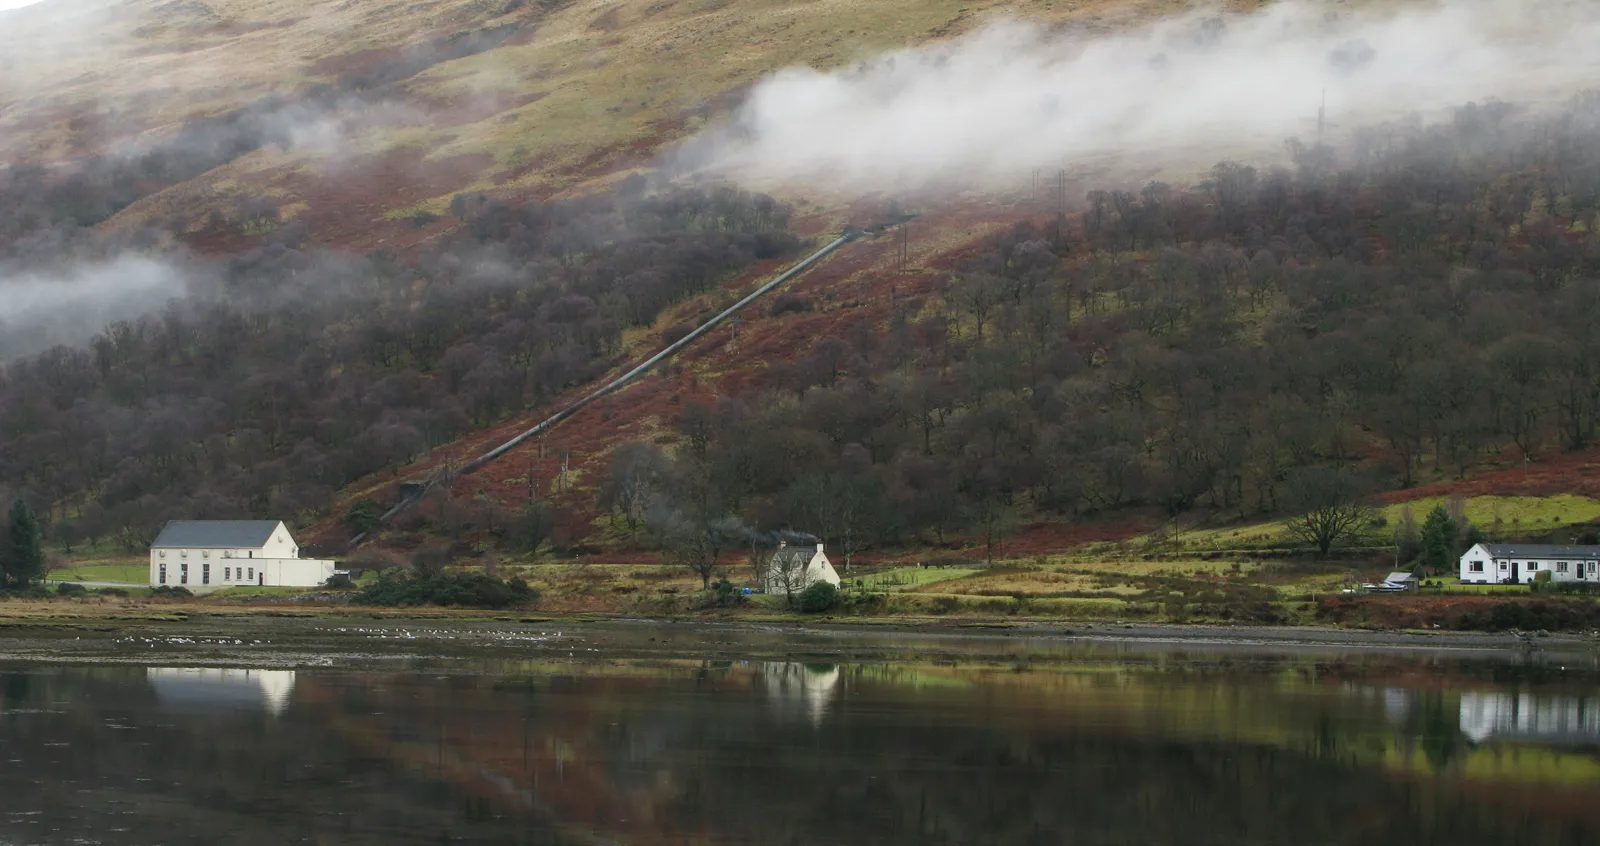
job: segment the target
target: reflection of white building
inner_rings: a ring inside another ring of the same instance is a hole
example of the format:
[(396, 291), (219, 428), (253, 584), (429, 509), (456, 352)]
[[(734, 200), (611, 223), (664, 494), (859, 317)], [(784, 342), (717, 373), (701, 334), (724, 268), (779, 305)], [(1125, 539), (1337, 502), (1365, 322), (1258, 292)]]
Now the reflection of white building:
[(763, 686), (780, 714), (804, 713), (813, 724), (819, 725), (842, 679), (841, 670), (836, 665), (822, 665), (810, 666), (795, 662), (766, 662), (761, 665), (760, 676)]
[(163, 704), (182, 710), (263, 710), (274, 715), (280, 714), (287, 708), (295, 682), (295, 673), (291, 670), (230, 669), (213, 668), (147, 668), (147, 679)]
[(1592, 743), (1600, 740), (1600, 697), (1550, 696), (1504, 693), (1465, 693), (1461, 696), (1459, 722), (1461, 731), (1477, 743), (1490, 738)]

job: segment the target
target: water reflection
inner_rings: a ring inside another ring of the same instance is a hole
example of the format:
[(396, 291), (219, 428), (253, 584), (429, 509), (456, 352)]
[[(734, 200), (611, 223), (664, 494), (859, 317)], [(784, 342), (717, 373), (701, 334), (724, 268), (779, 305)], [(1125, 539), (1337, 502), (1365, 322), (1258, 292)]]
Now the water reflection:
[(209, 842), (754, 844), (1333, 843), (1571, 844), (1600, 842), (1600, 769), (1592, 682), (1511, 680), (1492, 684), (1482, 670), (1429, 661), (1197, 658), (1119, 656), (1050, 666), (666, 660), (447, 662), (388, 672), (276, 671), (207, 668), (67, 667), (0, 670), (0, 746), (10, 762), (0, 781), (12, 813), (0, 818), (0, 842), (199, 843)]
[(148, 668), (145, 675), (160, 701), (171, 707), (181, 709), (229, 709), (262, 710), (274, 715), (280, 715), (288, 705), (295, 685), (295, 672), (290, 670), (237, 669), (225, 668)]
[(1600, 697), (1562, 696), (1542, 696), (1530, 693), (1470, 692), (1461, 694), (1459, 710), (1460, 730), (1476, 742), (1495, 740), (1526, 740), (1552, 744), (1589, 745), (1600, 744)]
[(805, 664), (794, 662), (763, 662), (760, 666), (760, 679), (777, 713), (785, 717), (802, 716), (814, 725), (819, 725), (839, 687), (842, 677), (840, 668), (833, 664)]

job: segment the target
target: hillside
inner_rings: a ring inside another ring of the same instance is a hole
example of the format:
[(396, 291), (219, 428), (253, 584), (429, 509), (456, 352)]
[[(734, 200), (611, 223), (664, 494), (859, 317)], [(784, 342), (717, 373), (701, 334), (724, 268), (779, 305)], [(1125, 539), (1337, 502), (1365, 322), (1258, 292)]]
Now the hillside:
[[(1107, 28), (1149, 16), (1169, 4), (1103, 0), (1076, 3), (904, 2), (611, 2), (444, 0), (394, 6), (330, 5), (290, 0), (234, 0), (226, 2), (56, 0), (10, 13), (0, 35), (0, 160), (90, 168), (98, 155), (116, 158), (84, 191), (120, 193), (102, 225), (119, 230), (157, 222), (206, 252), (237, 252), (263, 243), (244, 218), (268, 201), (279, 221), (304, 221), (314, 242), (344, 248), (407, 247), (448, 232), (449, 222), (416, 225), (418, 213), (446, 217), (453, 194), (476, 190), (512, 199), (596, 190), (622, 174), (651, 164), (653, 154), (693, 133), (761, 75), (791, 64), (833, 67), (893, 47), (960, 35), (999, 15), (1022, 14)], [(202, 167), (121, 175), (131, 152), (164, 151), (171, 157), (192, 156), (198, 148), (209, 154)]]
[[(887, 49), (957, 38), (1005, 15), (1093, 39), (1172, 12), (1170, 3), (439, 2), (380, 8), (276, 2), (52, 3), (5, 14), (0, 89), (0, 277), (16, 291), (0, 320), (0, 491), (36, 502), (58, 544), (140, 547), (166, 518), (292, 516), (323, 549), (337, 551), (399, 498), (402, 481), (436, 481), (427, 498), (375, 532), (375, 547), (405, 552), (440, 544), (453, 556), (571, 554), (601, 560), (715, 561), (795, 533), (820, 535), (844, 557), (1043, 555), (1164, 526), (1256, 524), (1288, 513), (1320, 481), (1398, 502), (1420, 496), (1578, 493), (1600, 421), (1600, 359), (1584, 320), (1597, 299), (1600, 112), (1592, 95), (1511, 104), (1439, 104), (1446, 116), (1346, 128), (1328, 143), (1229, 137), (1239, 162), (1178, 158), (1075, 162), (1051, 174), (944, 191), (755, 180), (768, 194), (676, 167), (673, 148), (728, 119), (752, 85), (783, 66), (845, 67)], [(885, 222), (908, 210), (921, 216), (848, 246), (651, 375), (469, 476), (454, 468), (592, 390), (848, 226)]]

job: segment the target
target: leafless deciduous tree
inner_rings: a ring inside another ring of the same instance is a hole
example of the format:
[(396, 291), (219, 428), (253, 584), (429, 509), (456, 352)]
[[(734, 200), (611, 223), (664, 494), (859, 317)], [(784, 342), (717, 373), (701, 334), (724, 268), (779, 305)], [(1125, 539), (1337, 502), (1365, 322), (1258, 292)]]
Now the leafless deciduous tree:
[(1346, 469), (1317, 467), (1298, 470), (1291, 474), (1286, 483), (1285, 502), (1292, 510), (1292, 516), (1286, 520), (1286, 528), (1295, 537), (1315, 547), (1322, 557), (1326, 557), (1337, 543), (1354, 538), (1373, 518), (1374, 509), (1365, 502), (1363, 489), (1358, 479)]

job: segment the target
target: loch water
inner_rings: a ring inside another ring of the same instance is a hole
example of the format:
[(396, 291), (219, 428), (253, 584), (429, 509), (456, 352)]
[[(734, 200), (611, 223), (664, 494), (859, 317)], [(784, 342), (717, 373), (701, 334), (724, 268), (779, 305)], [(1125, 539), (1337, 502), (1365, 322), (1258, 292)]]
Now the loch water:
[[(1594, 667), (1509, 653), (1460, 655), (1437, 651), (1223, 649), (1192, 645), (1007, 643), (974, 649), (922, 640), (867, 652), (813, 645), (798, 656), (712, 637), (634, 652), (581, 630), (468, 649), (421, 644), (335, 660), (251, 661), (172, 648), (112, 660), (12, 661), (0, 666), (0, 843), (675, 844), (1523, 844), (1600, 844), (1600, 692)], [(641, 629), (627, 637), (656, 646)]]

